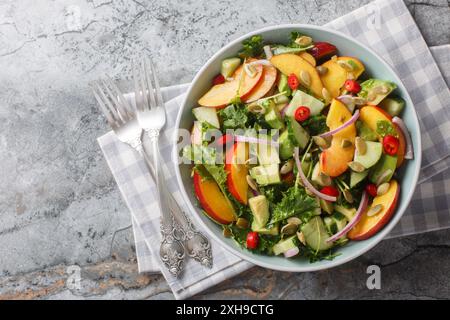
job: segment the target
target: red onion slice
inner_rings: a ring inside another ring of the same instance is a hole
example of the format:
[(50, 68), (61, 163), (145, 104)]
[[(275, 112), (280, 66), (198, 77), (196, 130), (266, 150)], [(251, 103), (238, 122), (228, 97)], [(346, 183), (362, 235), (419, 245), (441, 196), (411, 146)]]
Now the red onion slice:
[(267, 59), (270, 60), (273, 56), (273, 55), (272, 51), (269, 45), (267, 45), (263, 47), (263, 49)]
[(314, 187), (305, 175), (301, 167), (301, 165), (299, 157), (299, 148), (295, 146), (294, 152), (294, 156), (298, 171), (299, 174), (304, 186), (307, 189), (321, 199), (328, 201), (333, 202), (337, 201), (337, 198), (332, 196), (327, 195), (323, 193), (322, 193), (316, 189)]
[(272, 63), (268, 60), (264, 59), (260, 59), (260, 60), (253, 61), (248, 63), (248, 65), (257, 65), (272, 66)]
[(244, 142), (260, 144), (266, 144), (271, 145), (275, 147), (279, 147), (279, 143), (272, 140), (263, 138), (259, 138), (248, 136), (235, 135), (234, 137), (236, 142)]
[(296, 256), (299, 252), (299, 248), (297, 247), (293, 247), (295, 248), (291, 248), (287, 250), (287, 251), (283, 253), (286, 258), (290, 258)]
[(391, 121), (398, 125), (404, 136), (406, 141), (406, 149), (404, 158), (407, 159), (414, 159), (414, 153), (413, 146), (411, 138), (409, 131), (406, 126), (406, 125), (402, 119), (396, 116)]
[(353, 115), (347, 122), (335, 129), (328, 132), (324, 133), (318, 136), (325, 138), (323, 137), (326, 137), (331, 136), (342, 130), (346, 128), (352, 124), (358, 119), (359, 115), (359, 110), (356, 110), (356, 111)]
[(362, 198), (357, 211), (355, 215), (343, 229), (326, 240), (326, 242), (333, 242), (345, 235), (358, 223), (366, 209), (368, 205), (368, 201), (369, 199), (368, 195), (366, 191), (364, 191), (362, 197)]

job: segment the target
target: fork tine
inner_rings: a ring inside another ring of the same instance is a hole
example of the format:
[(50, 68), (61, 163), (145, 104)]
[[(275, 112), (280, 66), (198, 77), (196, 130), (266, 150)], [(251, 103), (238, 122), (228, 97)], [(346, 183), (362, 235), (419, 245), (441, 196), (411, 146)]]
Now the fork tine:
[(142, 100), (142, 104), (141, 107), (142, 111), (143, 111), (150, 108), (147, 93), (148, 89), (146, 81), (144, 60), (143, 62), (142, 58), (139, 64), (140, 64), (140, 73), (139, 71), (141, 88), (140, 92), (140, 96)]
[(151, 60), (149, 59), (148, 59), (150, 66), (151, 71), (153, 75), (154, 81), (155, 90), (155, 94), (157, 102), (157, 106), (159, 107), (163, 107), (164, 105), (164, 104), (160, 88), (159, 83), (155, 69), (153, 64)]
[(112, 100), (113, 107), (116, 111), (118, 115), (118, 117), (121, 123), (122, 124), (126, 123), (128, 119), (128, 116), (126, 112), (118, 101), (116, 96), (111, 90), (109, 86), (111, 85), (108, 81), (108, 80), (103, 79), (102, 82), (105, 89), (110, 99), (111, 102)]
[(138, 69), (135, 59), (132, 62), (132, 70), (134, 86), (135, 98), (134, 105), (136, 114), (139, 111), (142, 106), (142, 101), (141, 103), (142, 98), (142, 94), (139, 88)]
[(154, 90), (152, 84), (151, 70), (150, 69), (151, 67), (147, 58), (145, 57), (143, 58), (144, 70), (145, 78), (146, 78), (148, 94), (150, 99), (150, 107), (151, 109), (156, 107), (156, 104)]
[(99, 105), (102, 112), (106, 118), (108, 123), (111, 127), (115, 127), (115, 120), (113, 115), (110, 111), (105, 102), (102, 98), (97, 91), (101, 92), (101, 90), (98, 83), (96, 81), (91, 84), (91, 88), (94, 95)]
[(130, 106), (127, 99), (124, 96), (122, 92), (115, 83), (109, 76), (106, 76), (109, 81), (110, 86), (112, 87), (115, 92), (117, 97), (118, 103), (123, 111), (127, 116), (128, 118), (132, 118), (133, 116), (133, 111)]

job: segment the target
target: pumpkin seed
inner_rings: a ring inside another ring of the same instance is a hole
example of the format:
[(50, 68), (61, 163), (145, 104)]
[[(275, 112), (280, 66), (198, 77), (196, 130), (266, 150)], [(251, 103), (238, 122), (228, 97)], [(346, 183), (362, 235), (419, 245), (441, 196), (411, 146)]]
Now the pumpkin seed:
[(370, 217), (375, 215), (381, 212), (383, 208), (383, 205), (382, 204), (378, 204), (370, 208), (368, 212), (367, 211), (367, 216), (369, 216)]
[(326, 186), (330, 186), (332, 184), (332, 180), (329, 176), (322, 172), (319, 173), (319, 178), (321, 185)]
[(306, 243), (304, 235), (302, 232), (297, 232), (297, 237), (302, 244), (305, 245), (306, 245)]
[(322, 90), (322, 94), (323, 98), (327, 101), (330, 101), (332, 99), (331, 95), (328, 90), (324, 87)]
[(365, 141), (360, 137), (356, 137), (355, 144), (356, 149), (359, 155), (365, 155), (367, 151), (367, 145)]
[(354, 70), (352, 65), (347, 62), (348, 61), (342, 60), (338, 60), (337, 63), (343, 68), (347, 71), (352, 71)]
[(291, 159), (284, 163), (280, 169), (280, 173), (282, 174), (286, 174), (292, 171), (293, 169), (293, 160)]
[(367, 95), (367, 101), (371, 101), (375, 100), (376, 96), (377, 98), (377, 93), (378, 92), (374, 91), (375, 87), (374, 89), (370, 90)]
[(356, 78), (355, 77), (354, 73), (350, 72), (348, 72), (347, 77), (348, 80), (352, 80)]
[(236, 226), (242, 229), (244, 229), (248, 228), (249, 223), (247, 219), (243, 218), (239, 217), (241, 218), (238, 218), (236, 222)]
[(326, 213), (331, 214), (332, 214), (334, 210), (334, 207), (333, 203), (325, 200), (320, 199), (320, 206)]
[(295, 233), (298, 229), (298, 225), (297, 225), (293, 223), (289, 223), (285, 225), (281, 228), (281, 234), (285, 236), (289, 236), (295, 234)]
[(304, 156), (304, 160), (307, 161), (311, 160), (312, 155), (310, 154), (312, 153), (305, 153)]
[(353, 144), (350, 140), (346, 139), (343, 139), (341, 143), (341, 147), (344, 148), (348, 148), (352, 146)]
[(311, 84), (311, 78), (308, 72), (304, 70), (301, 70), (300, 74), (300, 78), (303, 83), (306, 87), (309, 87)]
[[(308, 188), (305, 188), (305, 193), (310, 196), (314, 196), (314, 192), (313, 194)], [(303, 187), (303, 184), (302, 185)]]
[(304, 47), (309, 46), (312, 42), (312, 38), (307, 36), (300, 36), (302, 37), (298, 37), (294, 42), (299, 45)]
[(250, 188), (256, 191), (258, 190), (257, 185), (254, 179), (249, 175), (247, 175), (246, 178), (248, 184)]
[(378, 88), (380, 88), (379, 91), (379, 93), (383, 94), (387, 94), (389, 92), (389, 88), (385, 85), (382, 85)]
[(257, 103), (251, 103), (253, 104), (249, 104), (247, 108), (249, 112), (254, 113), (264, 114), (266, 109)]
[(350, 191), (347, 189), (346, 188), (343, 192), (344, 197), (347, 202), (352, 203), (353, 203), (354, 200), (352, 195)]
[(297, 217), (291, 217), (287, 219), (287, 222), (290, 223), (294, 224), (299, 225), (302, 223), (300, 219)]
[(316, 145), (323, 149), (325, 149), (329, 147), (327, 140), (322, 137), (318, 136), (313, 136), (313, 140)]
[(257, 73), (255, 67), (252, 65), (245, 63), (244, 66), (244, 70), (249, 77), (253, 78), (255, 77)]
[(317, 66), (316, 69), (318, 71), (319, 75), (323, 76), (324, 75), (328, 72), (328, 68), (324, 66)]
[(353, 162), (349, 162), (348, 165), (352, 171), (356, 172), (360, 172), (358, 173), (365, 171), (365, 167), (360, 163), (355, 161), (351, 161)]
[(384, 180), (392, 174), (392, 170), (390, 169), (388, 169), (384, 171), (378, 178), (375, 184), (378, 186), (384, 182), (385, 182)]
[(231, 228), (225, 227), (223, 229), (223, 236), (227, 238), (228, 238), (232, 236), (232, 233), (230, 229)]
[(333, 61), (337, 61), (337, 55), (335, 55), (331, 57), (332, 62)]
[(367, 103), (366, 99), (365, 99), (361, 97), (353, 97), (353, 102), (357, 105), (365, 105)]
[(377, 189), (377, 196), (381, 196), (385, 194), (388, 190), (390, 186), (390, 184), (386, 182), (381, 184), (380, 184)]

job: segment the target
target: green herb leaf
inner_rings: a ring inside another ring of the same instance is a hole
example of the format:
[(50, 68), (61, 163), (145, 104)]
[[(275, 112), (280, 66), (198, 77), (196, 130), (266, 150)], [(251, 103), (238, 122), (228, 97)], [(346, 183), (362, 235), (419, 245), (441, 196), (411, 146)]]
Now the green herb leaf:
[(223, 126), (224, 130), (229, 129), (239, 129), (237, 128), (245, 129), (248, 119), (248, 112), (244, 105), (240, 104), (232, 104), (219, 111), (219, 114), (223, 121)]
[(244, 58), (255, 57), (260, 56), (263, 50), (263, 39), (261, 35), (255, 35), (250, 38), (243, 41), (243, 47), (241, 51), (238, 53), (239, 57)]
[(398, 136), (396, 129), (394, 127), (390, 121), (384, 120), (378, 120), (376, 124), (377, 125), (377, 129), (376, 130), (379, 135), (383, 137), (387, 135), (392, 135), (396, 137)]
[(318, 115), (312, 116), (306, 120), (301, 123), (302, 127), (307, 130), (310, 134), (312, 136), (318, 135), (325, 132), (329, 131), (329, 129), (327, 125), (326, 124), (326, 116), (320, 114)]
[(315, 199), (315, 198), (308, 196), (303, 188), (297, 188), (294, 186), (287, 190), (283, 195), (283, 197), (280, 202), (275, 205), (272, 212), (272, 216), (269, 225), (286, 219), (293, 216), (297, 216), (302, 220), (306, 222), (310, 220), (315, 214), (314, 210), (318, 208), (318, 204)]

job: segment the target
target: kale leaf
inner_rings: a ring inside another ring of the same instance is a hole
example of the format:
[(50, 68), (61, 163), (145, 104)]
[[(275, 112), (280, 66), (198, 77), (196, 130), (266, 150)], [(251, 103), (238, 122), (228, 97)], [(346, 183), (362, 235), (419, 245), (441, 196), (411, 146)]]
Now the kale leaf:
[(245, 129), (248, 119), (248, 112), (244, 105), (240, 104), (232, 104), (219, 111), (219, 114), (223, 121), (223, 130), (230, 129), (239, 129), (237, 128)]
[(271, 219), (268, 224), (272, 224), (286, 219), (293, 216), (297, 216), (302, 220), (306, 222), (310, 220), (315, 214), (315, 210), (318, 208), (318, 204), (314, 198), (307, 195), (304, 189), (294, 186), (284, 192), (281, 201), (274, 206)]
[(322, 133), (327, 132), (329, 129), (327, 125), (326, 124), (326, 116), (325, 116), (321, 114), (313, 116), (312, 116), (306, 120), (301, 123), (302, 127), (306, 129), (312, 136), (318, 135)]
[(239, 57), (244, 58), (255, 57), (260, 56), (263, 50), (263, 39), (261, 35), (256, 35), (243, 41), (243, 46), (242, 50), (238, 53)]

